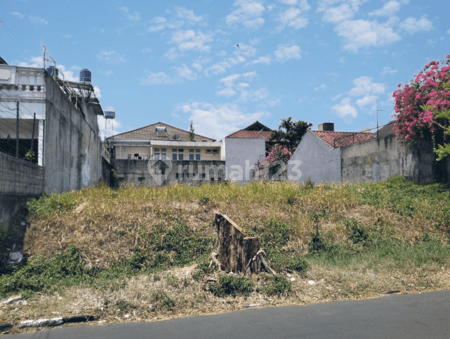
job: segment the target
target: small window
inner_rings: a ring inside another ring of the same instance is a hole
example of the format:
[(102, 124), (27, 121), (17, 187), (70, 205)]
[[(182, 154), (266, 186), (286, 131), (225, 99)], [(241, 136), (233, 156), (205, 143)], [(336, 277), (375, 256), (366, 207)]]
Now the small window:
[(219, 153), (218, 152), (218, 150), (216, 149), (211, 151), (215, 154)]
[(176, 153), (177, 151), (177, 149), (172, 149), (172, 153)]
[(178, 160), (184, 160), (184, 155), (183, 154), (179, 154), (178, 156)]
[(189, 160), (194, 160), (194, 154), (189, 154)]
[(161, 148), (161, 152), (165, 153), (167, 150), (166, 148)]
[(200, 154), (196, 154), (196, 160), (201, 160), (201, 155)]
[(179, 152), (184, 152), (184, 149), (178, 149)]
[(172, 154), (172, 160), (177, 160), (177, 154)]
[(159, 152), (160, 150), (160, 148), (154, 148), (154, 152)]
[(189, 149), (189, 153), (194, 153), (195, 150), (193, 149)]
[(196, 153), (201, 153), (201, 149), (196, 149)]
[(206, 151), (207, 155), (208, 153), (212, 153), (212, 150), (208, 149)]

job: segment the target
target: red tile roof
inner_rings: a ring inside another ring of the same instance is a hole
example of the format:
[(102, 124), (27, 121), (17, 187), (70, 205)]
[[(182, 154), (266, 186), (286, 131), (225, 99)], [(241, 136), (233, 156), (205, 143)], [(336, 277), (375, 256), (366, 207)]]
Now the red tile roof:
[[(172, 142), (174, 133), (179, 135), (178, 141), (190, 141), (189, 135), (189, 131), (184, 130), (161, 122), (159, 122), (150, 125), (126, 132), (118, 134), (113, 137), (116, 139), (126, 139), (149, 140), (168, 140)], [(214, 143), (215, 139), (210, 138), (197, 134), (195, 134), (194, 142), (200, 142), (206, 140)], [(156, 126), (166, 127), (167, 133), (165, 136), (157, 135), (156, 130)]]
[(330, 146), (334, 148), (351, 145), (355, 143), (363, 142), (376, 137), (376, 133), (350, 132), (323, 131), (310, 131), (325, 142)]
[(238, 131), (233, 133), (227, 136), (227, 138), (265, 138), (266, 141), (268, 141), (271, 135), (272, 131), (250, 131), (240, 130)]

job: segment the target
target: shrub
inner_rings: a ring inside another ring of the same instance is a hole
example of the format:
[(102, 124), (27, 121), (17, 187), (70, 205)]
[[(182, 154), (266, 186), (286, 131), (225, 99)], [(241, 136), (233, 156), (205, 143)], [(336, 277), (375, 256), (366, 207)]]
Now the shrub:
[(235, 298), (237, 294), (241, 294), (246, 297), (250, 295), (248, 294), (253, 291), (254, 283), (250, 279), (243, 277), (235, 277), (227, 275), (219, 275), (219, 282), (209, 285), (210, 290), (213, 294), (217, 296), (222, 297), (226, 295), (231, 295)]
[(359, 223), (356, 219), (352, 218), (346, 221), (346, 225), (348, 228), (349, 235), (349, 239), (354, 243), (352, 244), (366, 244), (369, 238), (369, 234), (367, 230), (361, 225)]
[(206, 205), (210, 200), (209, 197), (204, 196), (200, 198), (198, 202), (198, 204), (202, 206), (202, 205)]
[(259, 288), (260, 291), (270, 296), (280, 294), (291, 290), (291, 284), (284, 276), (280, 275), (276, 275), (270, 277), (267, 283), (262, 286), (264, 287)]
[(295, 255), (297, 256), (294, 256), (289, 259), (288, 260), (286, 264), (286, 268), (297, 271), (298, 272), (302, 274), (302, 275), (306, 273), (310, 267), (309, 263), (308, 263), (304, 257), (300, 255)]
[(174, 300), (169, 297), (166, 293), (160, 290), (159, 290), (152, 292), (151, 300), (154, 304), (154, 306), (153, 310), (162, 309), (169, 310), (173, 310), (176, 304)]

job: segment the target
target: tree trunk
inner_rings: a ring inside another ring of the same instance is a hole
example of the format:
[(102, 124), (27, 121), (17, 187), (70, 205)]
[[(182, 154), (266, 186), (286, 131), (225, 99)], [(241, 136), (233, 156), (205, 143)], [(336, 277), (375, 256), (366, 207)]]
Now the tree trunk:
[(260, 251), (259, 240), (257, 237), (245, 237), (244, 231), (230, 219), (225, 215), (219, 213), (215, 213), (215, 224), (217, 228), (217, 258), (220, 263), (221, 268), (226, 271), (237, 273), (243, 272), (245, 274), (248, 268), (252, 272), (257, 273), (261, 270), (260, 260), (256, 260)]

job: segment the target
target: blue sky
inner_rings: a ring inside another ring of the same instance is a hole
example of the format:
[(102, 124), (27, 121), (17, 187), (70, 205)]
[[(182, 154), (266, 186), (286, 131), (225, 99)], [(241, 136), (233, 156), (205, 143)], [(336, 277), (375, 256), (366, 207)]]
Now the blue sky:
[(428, 61), (440, 59), (450, 52), (450, 23), (448, 19), (450, 1), (436, 0), (400, 0), (392, 1), (370, 0), (269, 0), (121, 1), (89, 1), (1, 0), (0, 20), (4, 21), (14, 35), (8, 35), (4, 27), (0, 27), (0, 54), (9, 64), (42, 67), (42, 50), (39, 41), (45, 44), (67, 78), (77, 78), (81, 68), (90, 68), (103, 108), (114, 108), (117, 116), (116, 131), (121, 132), (161, 121), (187, 130), (192, 119), (197, 133), (219, 139), (257, 120), (275, 129), (284, 116), (313, 123), (334, 122), (336, 130), (353, 131), (376, 126), (376, 109), (383, 110), (379, 115), (380, 125), (388, 122), (393, 112), (392, 93), (400, 82), (408, 82)]

